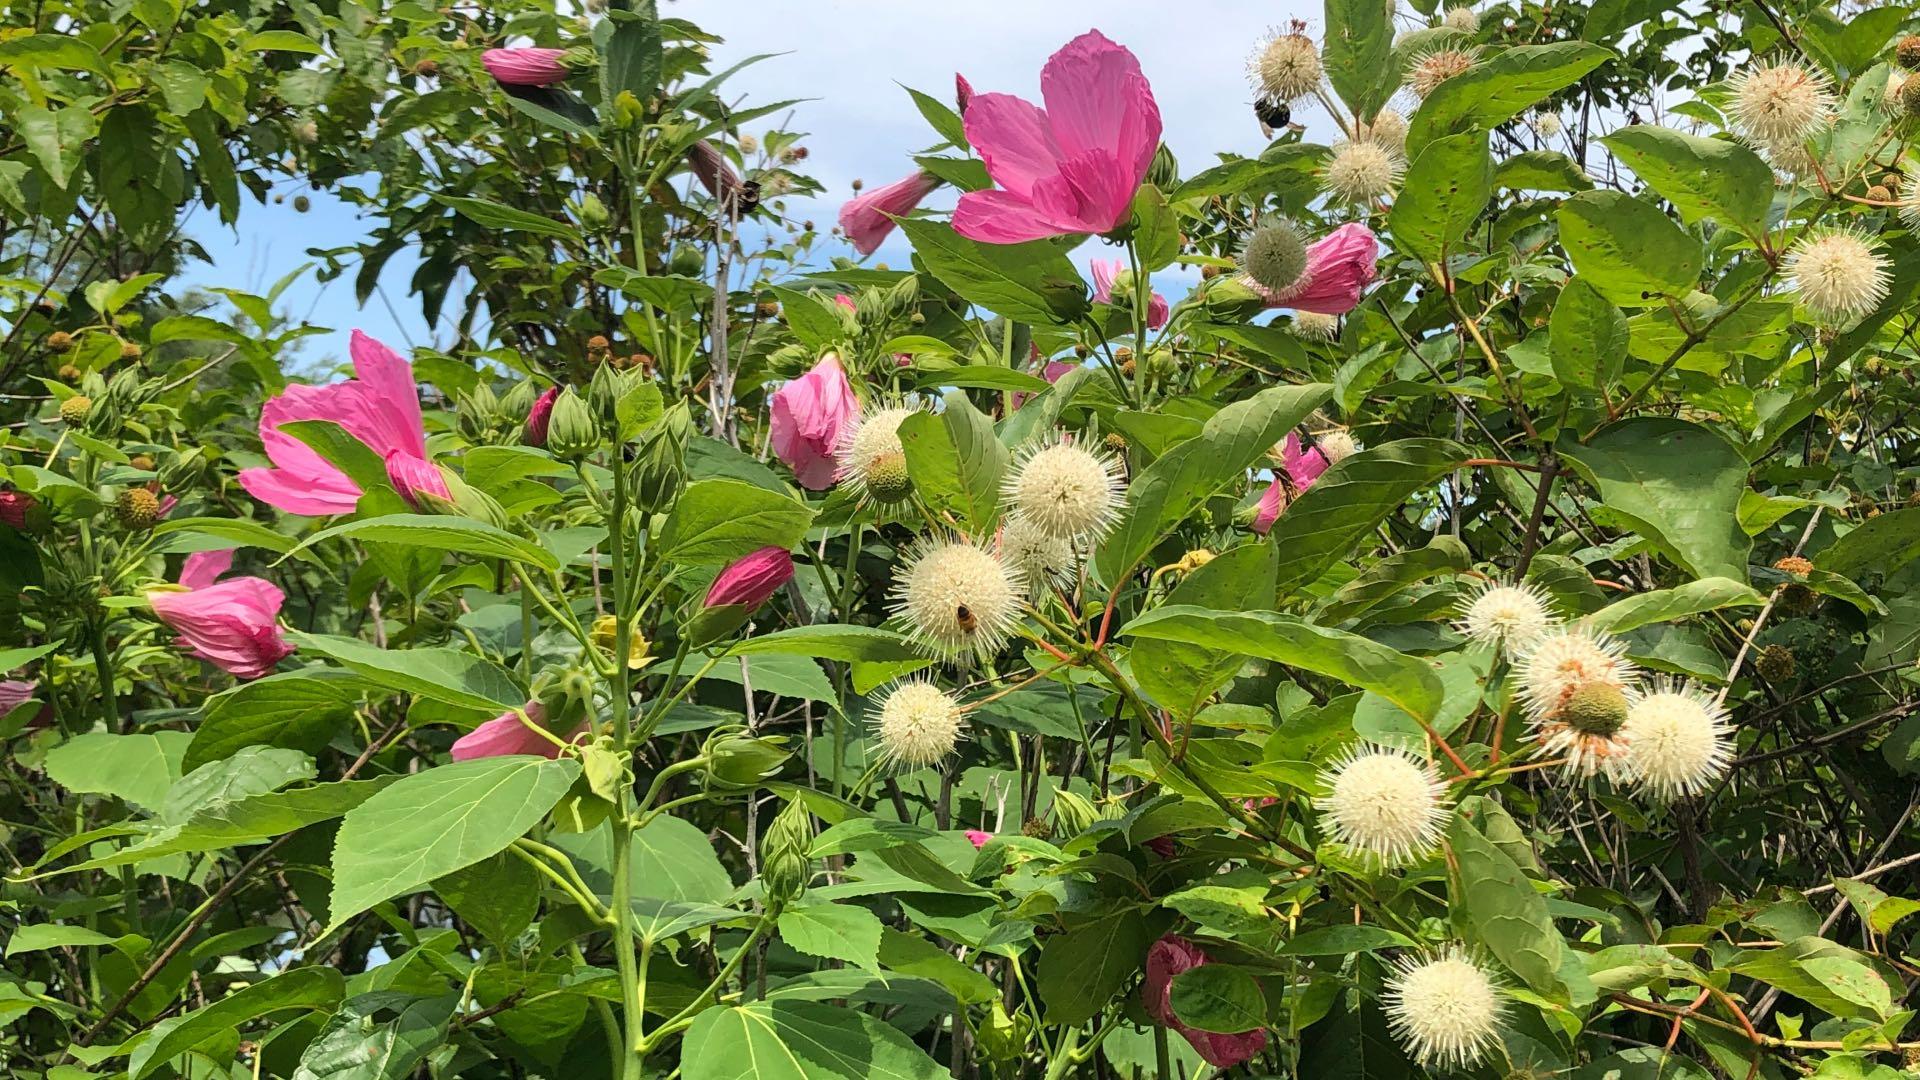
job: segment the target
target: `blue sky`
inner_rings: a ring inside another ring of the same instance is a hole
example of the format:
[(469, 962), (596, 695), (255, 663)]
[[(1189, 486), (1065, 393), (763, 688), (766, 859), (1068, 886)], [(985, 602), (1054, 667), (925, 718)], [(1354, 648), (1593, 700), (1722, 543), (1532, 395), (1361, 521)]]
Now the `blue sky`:
[[(788, 127), (809, 133), (807, 167), (828, 191), (817, 203), (790, 202), (792, 215), (828, 224), (857, 176), (873, 186), (895, 180), (911, 168), (908, 156), (935, 141), (900, 83), (950, 100), (955, 70), (964, 72), (978, 91), (1003, 91), (1038, 99), (1038, 71), (1051, 52), (1091, 26), (1136, 52), (1156, 93), (1168, 142), (1188, 176), (1213, 163), (1215, 151), (1256, 154), (1265, 144), (1251, 111), (1245, 59), (1268, 28), (1297, 16), (1316, 23), (1320, 5), (1185, 0), (1174, 18), (1164, 0), (1110, 0), (1096, 5), (1035, 0), (974, 0), (966, 4), (832, 0), (799, 6), (772, 0), (666, 0), (662, 14), (687, 18), (726, 38), (713, 57), (716, 70), (758, 53), (783, 53), (738, 73), (729, 84), (734, 96), (753, 102), (805, 97)], [(307, 248), (339, 246), (366, 234), (370, 225), (353, 208), (302, 185), (281, 188), (285, 203), (248, 204), (234, 230), (204, 212), (188, 227), (214, 260), (189, 276), (192, 283), (264, 292), (279, 277), (310, 259)], [(363, 309), (354, 301), (352, 273), (324, 285), (307, 276), (282, 296), (281, 311), (339, 332), (309, 341), (307, 360), (343, 354), (346, 331), (357, 326), (399, 348), (450, 342), (450, 326), (429, 327), (407, 289), (414, 265), (402, 256), (388, 263), (381, 289)], [(1331, 123), (1317, 107), (1295, 111), (1315, 139), (1327, 140)], [(873, 259), (905, 266), (908, 252), (896, 233)], [(823, 257), (852, 252), (830, 238), (818, 250)], [(308, 194), (313, 206), (303, 215), (292, 208), (294, 194)], [(1105, 254), (1091, 242), (1077, 251), (1080, 261)], [(932, 210), (952, 205), (948, 191), (928, 200)], [(1177, 296), (1184, 288), (1171, 281), (1160, 290)]]

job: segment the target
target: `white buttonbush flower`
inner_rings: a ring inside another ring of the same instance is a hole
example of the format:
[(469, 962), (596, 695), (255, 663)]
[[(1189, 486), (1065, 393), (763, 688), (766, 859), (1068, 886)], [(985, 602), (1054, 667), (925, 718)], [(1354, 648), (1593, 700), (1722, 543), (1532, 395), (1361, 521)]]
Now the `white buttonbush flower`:
[(1396, 149), (1375, 141), (1350, 141), (1342, 142), (1335, 146), (1324, 168), (1322, 179), (1326, 192), (1348, 203), (1365, 203), (1392, 193), (1400, 178), (1404, 168), (1403, 160)]
[(1824, 229), (1803, 237), (1790, 248), (1781, 265), (1792, 287), (1799, 292), (1802, 304), (1821, 322), (1844, 325), (1871, 313), (1888, 295), (1891, 280), (1890, 261), (1875, 250), (1874, 242), (1863, 234), (1847, 229)]
[(1545, 139), (1550, 139), (1559, 136), (1565, 129), (1561, 118), (1557, 113), (1546, 111), (1533, 113), (1529, 121), (1530, 125), (1539, 136)]
[(1289, 104), (1312, 93), (1320, 84), (1324, 70), (1317, 48), (1311, 39), (1297, 28), (1286, 31), (1273, 30), (1248, 61), (1249, 78), (1260, 99), (1276, 104)]
[(895, 616), (906, 625), (908, 635), (925, 647), (949, 658), (970, 651), (982, 657), (992, 656), (1004, 644), (1017, 621), (1027, 586), (1020, 572), (965, 538), (924, 540), (895, 580), (893, 594)]
[(881, 704), (874, 724), (882, 758), (890, 764), (914, 769), (936, 765), (953, 753), (964, 727), (963, 710), (958, 700), (929, 681), (915, 680), (895, 684)]
[(1072, 539), (1051, 534), (1024, 518), (1016, 517), (1005, 524), (1000, 532), (998, 554), (1002, 562), (1020, 573), (1028, 585), (1030, 595), (1040, 595), (1050, 582), (1070, 576), (1078, 565)]
[(1920, 171), (1915, 171), (1904, 178), (1899, 195), (1898, 215), (1904, 224), (1911, 230), (1920, 230)]
[(1369, 123), (1357, 124), (1355, 138), (1359, 140), (1376, 142), (1402, 153), (1409, 125), (1404, 115), (1393, 107), (1382, 107)]
[(1469, 6), (1461, 5), (1450, 7), (1446, 10), (1442, 22), (1444, 27), (1470, 34), (1479, 31), (1480, 21), (1478, 14)]
[(1329, 793), (1317, 801), (1325, 829), (1337, 843), (1390, 865), (1412, 861), (1434, 850), (1450, 813), (1445, 784), (1432, 764), (1398, 748), (1361, 744), (1354, 747), (1328, 767), (1321, 779)]
[(896, 502), (892, 495), (906, 484), (905, 455), (898, 433), (899, 424), (918, 410), (896, 405), (869, 406), (852, 427), (845, 432), (836, 451), (837, 477), (863, 503), (871, 497)]
[(1308, 340), (1323, 341), (1332, 341), (1337, 337), (1339, 330), (1339, 316), (1311, 312), (1297, 311), (1292, 318), (1291, 329), (1295, 336)]
[(1464, 606), (1456, 626), (1460, 632), (1473, 641), (1518, 653), (1548, 633), (1558, 621), (1550, 609), (1543, 592), (1537, 587), (1528, 583), (1506, 584), (1487, 580)]
[(1470, 48), (1442, 48), (1429, 51), (1413, 59), (1408, 68), (1407, 84), (1418, 97), (1425, 98), (1445, 80), (1464, 73), (1477, 63), (1477, 50)]
[(1741, 70), (1726, 81), (1731, 94), (1728, 111), (1738, 132), (1750, 142), (1766, 145), (1803, 142), (1831, 121), (1836, 101), (1826, 73), (1791, 61), (1763, 61)]
[(1067, 538), (1099, 538), (1114, 524), (1123, 495), (1122, 465), (1115, 456), (1088, 451), (1065, 438), (1028, 448), (1010, 472), (1004, 484), (1003, 498), (1013, 518), (1025, 521), (1051, 535)]
[(1548, 755), (1565, 755), (1569, 772), (1582, 777), (1601, 774), (1616, 780), (1625, 776), (1627, 745), (1621, 734), (1628, 708), (1625, 693), (1638, 676), (1635, 667), (1624, 658), (1624, 642), (1575, 624), (1552, 632), (1525, 647), (1518, 664), (1521, 690), (1534, 736)]
[(1419, 1064), (1428, 1068), (1464, 1069), (1478, 1063), (1497, 1040), (1506, 1006), (1504, 993), (1496, 980), (1456, 943), (1432, 957), (1401, 959), (1398, 971), (1388, 979), (1382, 999), (1390, 1029)]
[(1628, 746), (1627, 768), (1630, 778), (1662, 800), (1695, 795), (1727, 772), (1732, 760), (1731, 730), (1725, 709), (1711, 694), (1685, 683), (1662, 685), (1630, 694), (1626, 719), (1621, 733)]
[(1316, 436), (1315, 444), (1330, 465), (1336, 464), (1350, 457), (1361, 449), (1359, 444), (1346, 429), (1333, 429)]

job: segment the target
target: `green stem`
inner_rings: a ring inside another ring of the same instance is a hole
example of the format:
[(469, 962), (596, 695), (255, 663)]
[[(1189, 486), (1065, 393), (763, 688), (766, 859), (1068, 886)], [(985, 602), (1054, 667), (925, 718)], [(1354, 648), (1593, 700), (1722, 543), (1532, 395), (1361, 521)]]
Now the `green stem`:
[(756, 924), (748, 937), (709, 986), (694, 1000), (647, 1038), (639, 1050), (643, 1054), (654, 1044), (689, 1025), (696, 1014), (718, 999), (718, 994), (737, 971), (747, 956), (751, 955), (760, 938), (777, 917), (779, 908), (777, 904), (769, 907)]
[(96, 624), (93, 628), (91, 644), (105, 715), (111, 730), (120, 730), (120, 715), (115, 687), (115, 678), (108, 650), (104, 624)]

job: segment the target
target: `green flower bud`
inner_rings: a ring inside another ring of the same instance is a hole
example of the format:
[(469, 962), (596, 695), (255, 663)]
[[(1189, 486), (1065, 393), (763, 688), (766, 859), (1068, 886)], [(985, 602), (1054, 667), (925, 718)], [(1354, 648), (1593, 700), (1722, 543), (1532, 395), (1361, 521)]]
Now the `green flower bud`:
[(1003, 1062), (1010, 1061), (1023, 1055), (1031, 1032), (1032, 1022), (1023, 1012), (1017, 1016), (1009, 1014), (1002, 1001), (995, 1000), (988, 1017), (976, 1029), (976, 1043), (983, 1055), (990, 1061)]
[(690, 408), (682, 400), (666, 411), (648, 433), (629, 471), (630, 495), (635, 506), (651, 513), (664, 510), (678, 493), (684, 478), (684, 459), (686, 448), (693, 435), (693, 422)]
[(770, 825), (762, 839), (760, 855), (762, 884), (766, 901), (772, 906), (783, 906), (800, 898), (808, 886), (812, 873), (811, 849), (814, 839), (812, 816), (799, 800), (788, 802)]
[(1163, 142), (1157, 149), (1151, 162), (1146, 181), (1162, 191), (1171, 191), (1179, 185), (1179, 168), (1177, 160), (1167, 146)]
[(675, 246), (670, 257), (668, 265), (669, 273), (680, 276), (697, 278), (703, 275), (705, 268), (705, 259), (699, 248), (691, 244), (682, 243)]
[(570, 386), (556, 399), (549, 424), (547, 449), (557, 458), (568, 461), (578, 461), (598, 450), (601, 440), (593, 409)]
[(497, 416), (504, 427), (517, 428), (525, 423), (540, 392), (531, 380), (522, 380), (509, 389), (507, 393), (498, 398)]
[(610, 222), (610, 215), (605, 205), (597, 195), (590, 192), (581, 197), (578, 208), (579, 219), (584, 227), (589, 231), (597, 232), (605, 229)]
[(470, 441), (480, 442), (499, 424), (499, 401), (489, 386), (481, 382), (473, 390), (461, 393), (456, 398), (456, 421), (461, 434)]
[(720, 729), (708, 739), (702, 752), (708, 761), (707, 770), (709, 782), (721, 788), (744, 788), (757, 786), (761, 781), (777, 773), (793, 754), (785, 748), (785, 739), (777, 737), (761, 738), (755, 737), (738, 728)]
[(587, 400), (596, 419), (610, 432), (618, 430), (618, 403), (630, 388), (632, 381), (629, 374), (618, 369), (611, 363), (602, 363), (596, 367), (588, 389)]
[(1083, 832), (1099, 819), (1099, 815), (1091, 803), (1084, 797), (1068, 789), (1056, 787), (1051, 812), (1057, 834), (1064, 838), (1071, 838)]
[(1264, 299), (1254, 289), (1234, 275), (1221, 275), (1205, 283), (1204, 302), (1209, 319), (1222, 322), (1240, 322), (1259, 314), (1265, 307)]

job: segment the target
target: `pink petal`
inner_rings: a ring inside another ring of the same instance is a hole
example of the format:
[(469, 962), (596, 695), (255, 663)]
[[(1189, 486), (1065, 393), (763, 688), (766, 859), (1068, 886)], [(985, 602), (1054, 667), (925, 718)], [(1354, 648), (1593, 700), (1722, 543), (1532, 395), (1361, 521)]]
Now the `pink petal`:
[(241, 485), (255, 499), (290, 513), (319, 517), (351, 513), (356, 509), (360, 493), (356, 487), (344, 491), (335, 485), (324, 485), (285, 470), (261, 468), (250, 468), (241, 471), (238, 478)]
[(285, 596), (271, 583), (256, 577), (238, 577), (188, 592), (152, 591), (146, 597), (157, 618), (180, 634), (175, 645), (241, 678), (254, 679), (269, 672), (278, 661), (294, 651), (281, 635), (276, 619)]
[(363, 388), (366, 430), (356, 430), (352, 425), (343, 425), (383, 457), (397, 449), (424, 460), (427, 456), (418, 391), (410, 364), (387, 346), (356, 329), (350, 336), (350, 350), (357, 378)]
[(952, 227), (961, 235), (984, 243), (1009, 244), (1062, 235), (1076, 231), (1073, 227), (1060, 227), (1020, 196), (1007, 191), (988, 190), (961, 194), (952, 219)]
[(1089, 151), (1063, 161), (1057, 181), (1037, 185), (1032, 198), (1036, 207), (1057, 221), (1077, 223), (1076, 231), (1104, 233), (1128, 224), (1131, 218), (1133, 197), (1139, 186), (1139, 178), (1126, 172), (1108, 150)]
[(386, 455), (385, 466), (389, 480), (397, 493), (416, 511), (431, 512), (431, 507), (427, 500), (428, 495), (443, 500), (451, 500), (451, 494), (445, 479), (437, 466), (423, 459), (413, 457), (400, 450), (392, 450)]
[(1268, 1037), (1266, 1030), (1260, 1029), (1234, 1034), (1214, 1033), (1181, 1025), (1174, 1025), (1206, 1062), (1217, 1068), (1228, 1068), (1246, 1061), (1265, 1048)]
[(571, 72), (559, 62), (565, 51), (557, 48), (524, 47), (487, 49), (482, 55), (483, 66), (498, 82), (509, 85), (540, 86), (549, 85), (565, 80)]
[(1147, 172), (1161, 139), (1161, 119), (1150, 87), (1135, 56), (1094, 29), (1072, 40), (1050, 58), (1041, 73), (1042, 93), (1054, 140), (1063, 156), (1069, 158), (1103, 150), (1121, 168), (1128, 199)]
[(234, 549), (195, 552), (188, 555), (183, 564), (177, 583), (191, 590), (205, 589), (230, 570), (235, 556)]
[(1054, 140), (1046, 113), (1029, 102), (1009, 94), (987, 93), (973, 96), (965, 113), (964, 126), (968, 141), (980, 155), (990, 176), (1001, 188), (1018, 195), (1027, 195), (1036, 183), (1057, 173), (1062, 155)]
[(776, 455), (792, 469), (802, 486), (810, 490), (824, 490), (832, 486), (838, 468), (834, 453), (842, 434), (854, 421), (859, 404), (836, 355), (828, 354), (804, 375), (785, 384), (773, 394), (770, 406), (770, 442)]
[(977, 850), (993, 839), (993, 834), (980, 830), (971, 830), (965, 830), (964, 836)]
[(1304, 491), (1329, 468), (1331, 464), (1317, 446), (1303, 449), (1299, 435), (1297, 431), (1290, 433), (1282, 448), (1283, 464), (1296, 488)]
[[(513, 713), (507, 713), (479, 725), (454, 743), (450, 752), (454, 761), (463, 761), (494, 756), (517, 755), (535, 755), (551, 759), (557, 758), (560, 748), (558, 744), (530, 729)], [(541, 718), (537, 704), (529, 704), (528, 715), (538, 723)]]
[(918, 171), (901, 180), (857, 197), (842, 206), (837, 220), (857, 251), (862, 255), (871, 255), (896, 226), (893, 217), (903, 216), (913, 211), (923, 199), (940, 185), (941, 181), (924, 171)]
[(1378, 244), (1374, 235), (1362, 224), (1349, 222), (1307, 248), (1307, 267), (1301, 283), (1290, 289), (1268, 297), (1268, 305), (1332, 315), (1345, 314), (1357, 305), (1365, 288), (1376, 277)]
[(1286, 506), (1286, 493), (1280, 480), (1273, 480), (1259, 502), (1251, 528), (1257, 535), (1266, 536)]
[(1112, 303), (1112, 292), (1114, 283), (1118, 274), (1125, 267), (1117, 260), (1110, 260), (1090, 259), (1089, 268), (1094, 284), (1093, 301), (1100, 303)]

